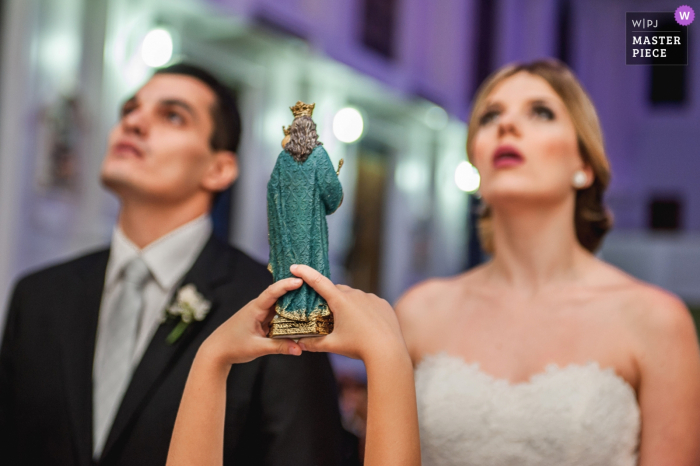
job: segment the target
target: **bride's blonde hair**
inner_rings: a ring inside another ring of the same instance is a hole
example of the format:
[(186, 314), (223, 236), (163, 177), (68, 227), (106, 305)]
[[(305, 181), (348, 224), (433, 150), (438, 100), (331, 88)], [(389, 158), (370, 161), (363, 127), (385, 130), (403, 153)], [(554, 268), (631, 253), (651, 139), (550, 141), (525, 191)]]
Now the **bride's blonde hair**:
[[(479, 129), (478, 121), (487, 97), (498, 84), (519, 72), (526, 72), (543, 78), (561, 98), (570, 115), (576, 131), (579, 151), (584, 163), (592, 168), (594, 175), (594, 182), (588, 188), (577, 190), (574, 220), (578, 240), (583, 247), (592, 252), (599, 247), (604, 236), (612, 226), (612, 216), (603, 203), (603, 194), (610, 181), (610, 167), (605, 151), (602, 133), (598, 117), (592, 102), (572, 72), (565, 64), (553, 59), (547, 59), (524, 64), (510, 64), (496, 71), (483, 82), (477, 91), (469, 121), (467, 141), (467, 153), (470, 160), (476, 135)], [(494, 250), (493, 234), (490, 208), (484, 205), (479, 222), (479, 236), (484, 250), (492, 254)]]

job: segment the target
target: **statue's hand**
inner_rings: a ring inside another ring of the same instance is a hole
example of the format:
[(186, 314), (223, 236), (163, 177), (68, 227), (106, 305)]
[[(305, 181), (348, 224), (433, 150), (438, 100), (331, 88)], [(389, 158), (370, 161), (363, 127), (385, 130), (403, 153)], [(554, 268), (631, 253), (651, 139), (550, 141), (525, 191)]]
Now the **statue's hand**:
[(336, 173), (338, 175), (344, 163), (344, 159), (342, 157), (339, 162), (338, 167)]

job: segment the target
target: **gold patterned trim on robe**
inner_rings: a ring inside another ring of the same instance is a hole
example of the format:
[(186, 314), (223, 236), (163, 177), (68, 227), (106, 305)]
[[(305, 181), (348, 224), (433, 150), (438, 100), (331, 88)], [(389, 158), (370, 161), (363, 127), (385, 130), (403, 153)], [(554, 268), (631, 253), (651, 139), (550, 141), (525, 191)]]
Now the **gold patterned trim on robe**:
[(309, 322), (317, 319), (321, 317), (327, 317), (331, 315), (330, 311), (327, 304), (320, 304), (309, 313), (307, 314), (306, 309), (297, 309), (290, 311), (280, 306), (280, 302), (278, 301), (275, 306), (275, 311), (277, 315), (293, 321), (302, 322)]
[(321, 336), (330, 334), (333, 330), (333, 319), (332, 315), (325, 317), (321, 317), (305, 322), (290, 320), (280, 316), (276, 315), (270, 324), (270, 329), (268, 335), (271, 338), (297, 338)]

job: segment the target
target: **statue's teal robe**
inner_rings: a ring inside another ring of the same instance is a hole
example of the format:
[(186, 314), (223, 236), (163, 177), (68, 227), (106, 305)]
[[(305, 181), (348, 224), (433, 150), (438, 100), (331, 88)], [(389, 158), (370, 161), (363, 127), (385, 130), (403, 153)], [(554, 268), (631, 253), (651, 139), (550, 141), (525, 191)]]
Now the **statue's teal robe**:
[[(268, 184), (267, 200), (270, 254), (270, 267), (275, 281), (294, 276), (290, 272), (291, 264), (306, 264), (330, 279), (330, 270), (328, 254), (328, 231), (326, 216), (334, 212), (342, 202), (343, 190), (329, 156), (320, 144), (312, 152), (304, 162), (297, 162), (286, 150), (280, 153)], [(278, 314), (288, 319), (299, 321), (308, 321), (313, 318), (330, 315), (327, 302), (305, 283), (300, 288), (289, 292), (279, 299), (276, 308)]]

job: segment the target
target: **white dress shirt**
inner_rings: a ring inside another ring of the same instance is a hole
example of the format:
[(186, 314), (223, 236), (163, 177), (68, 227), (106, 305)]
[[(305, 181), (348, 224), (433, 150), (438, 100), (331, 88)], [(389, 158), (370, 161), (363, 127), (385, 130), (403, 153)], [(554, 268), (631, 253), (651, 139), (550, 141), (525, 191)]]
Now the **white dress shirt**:
[(115, 310), (123, 285), (123, 274), (125, 266), (136, 256), (140, 256), (149, 268), (151, 275), (144, 288), (144, 304), (137, 332), (136, 343), (132, 360), (132, 371), (136, 367), (162, 320), (167, 306), (170, 302), (180, 281), (188, 270), (192, 267), (212, 232), (212, 221), (207, 213), (160, 238), (142, 249), (133, 244), (118, 226), (114, 229), (99, 314), (94, 363), (94, 373), (102, 373), (97, 369), (103, 365), (104, 345), (105, 338), (100, 336), (105, 332), (109, 314)]

